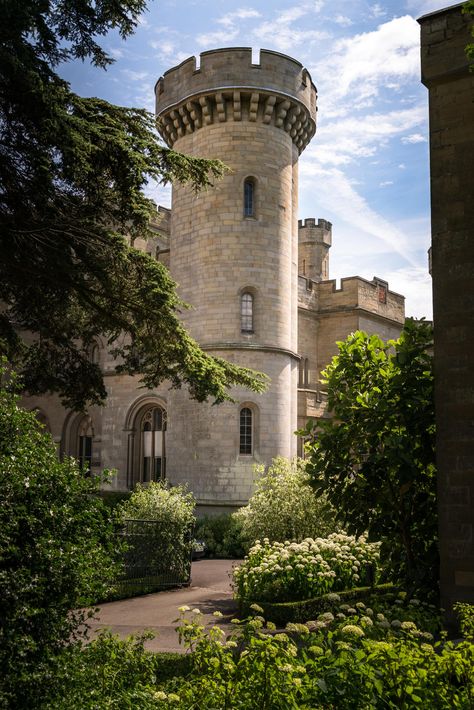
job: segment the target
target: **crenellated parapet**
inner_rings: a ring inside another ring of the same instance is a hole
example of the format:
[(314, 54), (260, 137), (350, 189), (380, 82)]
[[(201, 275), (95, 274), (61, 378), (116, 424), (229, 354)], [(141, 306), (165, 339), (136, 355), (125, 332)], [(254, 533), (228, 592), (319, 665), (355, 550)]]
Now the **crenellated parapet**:
[(306, 147), (316, 131), (316, 89), (307, 70), (294, 59), (270, 50), (261, 50), (259, 64), (252, 63), (252, 52), (250, 48), (227, 48), (201, 53), (198, 69), (195, 57), (191, 57), (167, 72), (158, 81), (155, 88), (156, 110), (161, 134), (168, 145), (172, 146), (181, 137), (199, 130), (208, 125), (230, 121), (258, 122), (280, 128), (287, 132), (300, 153)]

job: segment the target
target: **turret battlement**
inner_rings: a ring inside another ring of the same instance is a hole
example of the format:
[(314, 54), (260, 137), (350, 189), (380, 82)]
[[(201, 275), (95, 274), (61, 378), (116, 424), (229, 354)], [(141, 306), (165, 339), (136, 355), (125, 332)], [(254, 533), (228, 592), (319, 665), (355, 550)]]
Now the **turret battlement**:
[(283, 129), (289, 134), (300, 152), (304, 149), (316, 131), (316, 103), (317, 93), (308, 71), (297, 61), (285, 55), (269, 50), (261, 50), (259, 64), (252, 63), (252, 50), (248, 48), (225, 48), (201, 53), (199, 69), (194, 55), (168, 71), (158, 81), (155, 87), (156, 103), (156, 113), (161, 125), (160, 131), (167, 144), (172, 146), (178, 138), (213, 123), (229, 121), (257, 121)]
[(302, 219), (298, 220), (298, 229), (310, 228), (314, 228), (316, 227), (324, 230), (330, 232), (332, 231), (332, 223), (324, 219), (319, 218), (316, 222), (316, 218), (307, 218), (303, 220)]
[(318, 282), (329, 279), (329, 249), (332, 243), (332, 224), (328, 221), (324, 219), (307, 218), (303, 220), (298, 220), (298, 232), (299, 254), (298, 273), (314, 281)]

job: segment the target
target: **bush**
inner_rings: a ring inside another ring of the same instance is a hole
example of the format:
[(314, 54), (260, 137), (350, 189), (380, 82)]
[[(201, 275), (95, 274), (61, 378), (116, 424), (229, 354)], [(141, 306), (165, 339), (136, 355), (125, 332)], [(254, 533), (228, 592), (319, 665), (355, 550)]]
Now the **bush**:
[(137, 554), (142, 556), (146, 554), (147, 565), (158, 569), (170, 576), (184, 581), (189, 571), (195, 502), (193, 495), (183, 486), (170, 487), (164, 482), (152, 482), (144, 486), (138, 484), (131, 496), (116, 508), (122, 520), (135, 520), (156, 521), (157, 526), (150, 526), (149, 539), (145, 540), (141, 535), (136, 536), (137, 550)]
[(97, 710), (101, 708), (139, 708), (145, 710), (156, 708), (157, 683), (163, 683), (177, 676), (186, 676), (192, 671), (192, 656), (175, 653), (153, 653), (143, 648), (146, 640), (153, 637), (151, 633), (121, 639), (107, 631), (102, 631), (99, 637), (83, 648), (66, 649), (62, 656), (57, 671), (57, 688), (41, 705), (42, 710)]
[(367, 543), (364, 537), (357, 538), (336, 532), (327, 538), (307, 539), (300, 543), (270, 543), (266, 538), (262, 544), (258, 541), (251, 549), (243, 564), (234, 570), (234, 582), (238, 599), (242, 602), (261, 600), (275, 602), (296, 601), (314, 598), (330, 591), (342, 590), (364, 585), (375, 577), (374, 568), (378, 559), (379, 551), (379, 543)]
[(232, 514), (223, 514), (216, 516), (205, 516), (196, 520), (196, 525), (194, 535), (196, 539), (204, 541), (206, 545), (206, 556), (213, 558), (221, 558), (240, 559), (244, 557), (247, 547), (242, 538), (242, 522)]
[(87, 612), (79, 610), (105, 595), (118, 570), (115, 532), (109, 513), (97, 495), (99, 479), (83, 475), (73, 458), (59, 462), (51, 437), (43, 432), (34, 414), (18, 407), (16, 394), (2, 386), (0, 390), (0, 553), (2, 564), (0, 575), (0, 665), (3, 671), (0, 686), (0, 707), (31, 707), (52, 674), (57, 654), (67, 642), (73, 643), (79, 634), (79, 626), (89, 617)]
[(383, 614), (377, 615), (363, 604), (351, 613), (342, 613), (341, 619), (327, 613), (306, 624), (289, 624), (285, 633), (275, 633), (275, 628), (260, 616), (237, 626), (232, 638), (224, 642), (222, 630), (215, 626), (205, 633), (197, 613), (190, 619), (182, 615), (180, 634), (186, 647), (193, 650), (193, 675), (187, 678), (177, 678), (162, 687), (157, 708), (174, 706), (179, 710), (191, 707), (255, 710), (266, 707), (275, 710), (294, 708), (337, 708), (343, 710), (368, 710), (372, 708), (429, 708), (466, 710), (474, 705), (474, 679), (472, 672), (474, 645), (470, 639), (457, 645), (444, 642), (436, 643), (430, 633), (418, 628), (413, 621), (390, 620)]
[(305, 469), (305, 462), (301, 459), (289, 460), (278, 456), (267, 469), (262, 465), (254, 467), (258, 478), (255, 491), (247, 505), (233, 515), (242, 524), (242, 535), (249, 547), (258, 539), (267, 538), (271, 541), (279, 541), (290, 540), (299, 542), (308, 537), (322, 537), (336, 531), (333, 512), (325, 496), (317, 496), (310, 484), (310, 479)]

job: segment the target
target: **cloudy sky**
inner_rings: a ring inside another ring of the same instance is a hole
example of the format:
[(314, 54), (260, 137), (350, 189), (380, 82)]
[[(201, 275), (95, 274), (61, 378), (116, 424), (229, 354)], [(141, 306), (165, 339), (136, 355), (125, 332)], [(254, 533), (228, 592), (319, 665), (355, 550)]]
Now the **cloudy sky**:
[[(123, 42), (111, 33), (102, 43), (117, 62), (105, 72), (80, 63), (63, 67), (62, 73), (78, 94), (99, 96), (117, 104), (138, 106), (153, 110), (155, 82), (163, 72), (195, 53), (224, 46), (251, 46), (257, 58), (259, 48), (274, 49), (296, 58), (308, 68), (318, 89), (318, 131), (300, 159), (300, 180), (299, 217), (325, 218), (333, 223), (333, 245), (330, 258), (330, 278), (358, 275), (370, 279), (375, 275), (388, 281), (391, 289), (405, 295), (407, 315), (431, 317), (431, 284), (427, 269), (427, 253), (430, 237), (427, 90), (420, 84), (419, 27), (416, 18), (447, 5), (444, 0), (312, 0), (295, 3), (290, 0), (166, 0), (150, 1), (148, 12), (144, 14), (134, 36)], [(169, 190), (150, 185), (150, 194), (162, 204), (170, 205)]]

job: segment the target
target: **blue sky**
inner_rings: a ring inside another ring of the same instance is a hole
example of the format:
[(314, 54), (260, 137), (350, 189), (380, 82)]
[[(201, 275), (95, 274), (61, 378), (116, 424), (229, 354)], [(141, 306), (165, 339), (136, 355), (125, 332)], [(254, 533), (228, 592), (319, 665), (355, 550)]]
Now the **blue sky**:
[[(325, 218), (333, 223), (333, 245), (330, 256), (330, 278), (358, 275), (370, 279), (375, 275), (388, 281), (391, 289), (405, 295), (407, 315), (431, 317), (431, 281), (427, 271), (427, 252), (430, 240), (427, 90), (420, 83), (418, 16), (441, 8), (447, 3), (434, 0), (344, 0), (305, 0), (295, 3), (290, 0), (220, 0), (163, 0), (150, 3), (134, 35), (125, 42), (111, 32), (101, 43), (117, 61), (105, 73), (81, 62), (64, 66), (61, 72), (78, 94), (99, 96), (117, 104), (154, 108), (153, 86), (161, 74), (194, 53), (225, 46), (251, 46), (257, 54), (260, 48), (272, 49), (295, 57), (307, 67), (318, 90), (318, 132), (300, 159), (299, 218)], [(170, 205), (170, 190), (150, 185), (150, 193), (160, 204)]]

